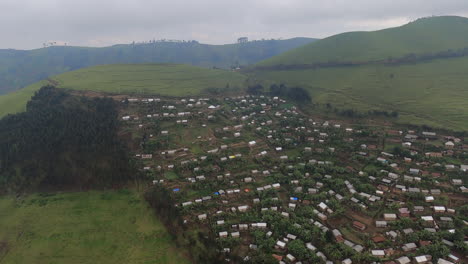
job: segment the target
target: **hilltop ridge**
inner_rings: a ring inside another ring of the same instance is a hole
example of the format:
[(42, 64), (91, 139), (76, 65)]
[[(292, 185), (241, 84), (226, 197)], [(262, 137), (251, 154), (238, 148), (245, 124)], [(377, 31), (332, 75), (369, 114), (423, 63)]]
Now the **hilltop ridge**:
[(443, 17), (436, 17), (422, 18), (399, 27), (385, 29), (376, 31), (366, 32), (348, 32), (332, 36), (290, 51), (263, 61), (257, 64), (257, 66), (293, 65), (304, 65), (317, 63), (336, 62), (361, 62), (379, 60), (386, 60), (390, 58), (396, 58), (412, 54), (420, 54), (435, 53), (450, 50), (456, 50), (463, 49), (468, 47), (468, 18), (452, 16), (445, 16)]

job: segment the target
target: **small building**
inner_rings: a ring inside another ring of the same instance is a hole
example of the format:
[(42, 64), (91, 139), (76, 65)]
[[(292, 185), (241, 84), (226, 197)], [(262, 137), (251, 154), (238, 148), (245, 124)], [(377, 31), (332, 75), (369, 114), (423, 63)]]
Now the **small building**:
[(201, 221), (208, 219), (207, 218), (207, 214), (200, 214), (202, 215), (198, 215), (198, 219)]
[(403, 256), (397, 259), (396, 260), (397, 263), (400, 264), (407, 264), (411, 263), (411, 259), (410, 261), (409, 257), (405, 256)]
[(392, 213), (388, 213), (384, 214), (384, 219), (387, 221), (393, 221), (397, 219), (397, 215)]
[(358, 221), (353, 221), (353, 227), (357, 229), (362, 231), (366, 229), (366, 225)]
[(404, 244), (402, 247), (402, 248), (404, 252), (408, 252), (413, 251), (417, 249), (417, 245), (414, 243), (406, 243), (408, 244)]
[(372, 250), (371, 252), (372, 256), (374, 256), (380, 258), (384, 258), (385, 256), (385, 251), (383, 250)]
[(387, 226), (387, 221), (375, 221), (376, 227), (381, 228), (386, 228)]
[(275, 245), (275, 247), (276, 247), (280, 249), (284, 249), (286, 247), (286, 243), (282, 241), (277, 241)]
[(431, 263), (432, 257), (431, 255), (424, 255), (420, 256), (416, 256), (414, 259), (416, 264), (422, 264)]
[(410, 212), (408, 208), (400, 208), (398, 210), (399, 212), (399, 216), (402, 217), (410, 217)]

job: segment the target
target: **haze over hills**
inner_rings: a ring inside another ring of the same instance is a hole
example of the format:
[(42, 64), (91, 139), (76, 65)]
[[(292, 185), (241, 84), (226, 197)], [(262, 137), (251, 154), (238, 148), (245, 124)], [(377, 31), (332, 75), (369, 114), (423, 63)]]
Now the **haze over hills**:
[(259, 63), (255, 69), (249, 73), (257, 78), (279, 83), (302, 86), (312, 94), (313, 101), (323, 105), (328, 104), (339, 110), (352, 110), (363, 113), (374, 110), (385, 111), (396, 111), (400, 113), (399, 122), (421, 125), (441, 126), (459, 130), (468, 130), (468, 109), (465, 104), (468, 99), (468, 19), (461, 17), (431, 17), (421, 19), (400, 27), (372, 32), (353, 32), (336, 35), (285, 53)]
[(93, 48), (58, 46), (27, 51), (21, 50), (0, 50), (0, 94), (10, 92), (57, 74), (86, 67), (105, 64), (150, 63), (181, 63), (204, 67), (215, 67), (228, 69), (232, 67), (243, 66), (253, 64), (262, 60), (309, 43), (315, 40), (310, 38), (294, 38), (285, 40), (273, 40), (255, 41), (239, 44), (215, 45), (202, 44), (195, 42), (160, 42), (144, 44), (117, 45), (103, 48)]

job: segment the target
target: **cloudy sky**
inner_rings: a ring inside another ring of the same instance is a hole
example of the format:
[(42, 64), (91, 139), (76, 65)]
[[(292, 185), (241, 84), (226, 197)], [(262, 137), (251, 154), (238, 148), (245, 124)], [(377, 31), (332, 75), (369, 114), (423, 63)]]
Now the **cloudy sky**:
[(65, 42), (75, 46), (102, 46), (155, 39), (170, 39), (197, 40), (203, 43), (218, 44), (231, 43), (241, 36), (246, 36), (251, 39), (274, 38), (289, 38), (299, 36), (321, 38), (346, 31), (373, 30), (402, 25), (419, 17), (435, 15), (455, 15), (468, 16), (468, 0), (228, 0), (173, 0), (169, 1), (155, 0), (0, 0), (0, 30), (1, 36), (0, 48), (31, 49), (41, 47), (44, 42), (52, 41)]

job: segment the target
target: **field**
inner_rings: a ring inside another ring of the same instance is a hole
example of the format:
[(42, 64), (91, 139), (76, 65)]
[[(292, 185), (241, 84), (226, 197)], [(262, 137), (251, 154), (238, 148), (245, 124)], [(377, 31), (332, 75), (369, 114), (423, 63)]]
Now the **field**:
[(0, 95), (0, 118), (6, 115), (25, 111), (27, 103), (34, 94), (34, 92), (40, 88), (42, 84), (47, 84), (43, 81), (27, 87), (18, 91), (10, 93), (4, 95)]
[[(153, 94), (169, 96), (185, 96), (202, 94), (207, 88), (225, 88), (227, 84), (233, 90), (241, 89), (245, 81), (245, 76), (239, 73), (224, 70), (208, 69), (185, 65), (165, 64), (124, 64), (120, 65), (113, 65), (97, 66), (65, 73), (51, 78), (52, 82), (60, 88), (95, 91), (113, 93), (142, 94)], [(14, 113), (24, 111), (27, 102), (36, 91), (47, 82), (43, 81), (16, 92), (0, 96), (0, 117), (10, 113)]]
[(129, 264), (134, 263), (190, 263), (184, 256), (185, 251), (175, 247), (170, 236), (138, 194), (132, 191), (122, 190), (118, 191), (62, 193), (45, 195), (37, 194), (18, 200), (8, 197), (0, 198), (0, 264), (15, 263), (123, 263)]
[(456, 130), (468, 130), (468, 109), (465, 102), (468, 97), (468, 78), (466, 74), (468, 67), (468, 58), (462, 58), (437, 60), (432, 62), (397, 66), (387, 66), (381, 65), (353, 67), (343, 67), (286, 71), (263, 71), (255, 72), (256, 78), (268, 80), (278, 83), (282, 82), (291, 85), (299, 85), (308, 89), (314, 102), (322, 104), (329, 103), (334, 107), (341, 109), (353, 109), (363, 112), (370, 110), (396, 111), (400, 113), (399, 122), (403, 123), (420, 125), (424, 124), (436, 127), (444, 127)]

